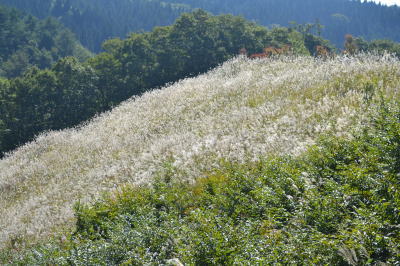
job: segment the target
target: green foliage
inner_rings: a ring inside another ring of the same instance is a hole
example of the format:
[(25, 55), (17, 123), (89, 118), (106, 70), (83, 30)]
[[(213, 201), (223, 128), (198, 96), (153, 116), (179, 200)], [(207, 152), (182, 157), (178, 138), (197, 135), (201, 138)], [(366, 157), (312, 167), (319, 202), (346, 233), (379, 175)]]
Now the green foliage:
[(55, 129), (60, 129), (75, 125), (93, 116), (98, 109), (98, 102), (100, 98), (100, 93), (96, 87), (97, 76), (92, 68), (81, 64), (74, 58), (68, 57), (59, 61), (50, 70), (40, 70), (37, 68), (31, 68), (21, 77), (6, 82), (0, 83), (1, 91), (0, 98), (3, 102), (1, 116), (3, 129), (0, 133), (0, 147), (2, 151), (10, 150), (30, 139), (36, 134), (46, 130)]
[[(99, 90), (104, 91), (108, 88), (115, 92), (110, 100), (112, 104), (117, 103), (131, 96), (136, 95), (148, 90), (185, 77), (198, 75), (220, 64), (238, 54), (241, 48), (246, 48), (249, 54), (260, 52), (267, 46), (281, 47), (288, 44), (298, 54), (312, 54), (316, 44), (321, 46), (322, 40), (309, 36), (313, 43), (306, 43), (305, 39), (298, 32), (284, 28), (276, 28), (269, 30), (247, 21), (241, 17), (236, 17), (229, 15), (213, 16), (201, 10), (197, 10), (191, 13), (184, 13), (172, 26), (155, 28), (151, 33), (133, 34), (126, 40), (115, 39), (105, 42), (103, 48), (108, 51), (88, 61), (97, 71), (102, 80), (100, 86), (105, 88)], [(328, 45), (326, 41), (322, 43)]]
[[(192, 11), (196, 8), (201, 8), (215, 14), (228, 14), (241, 15), (264, 26), (278, 25), (287, 26), (294, 20), (305, 25), (303, 29), (318, 36), (328, 39), (338, 47), (342, 47), (344, 34), (350, 34), (363, 37), (368, 40), (379, 39), (389, 39), (400, 42), (400, 30), (398, 20), (400, 8), (383, 6), (371, 1), (315, 0), (302, 1), (284, 0), (153, 0), (120, 0), (116, 1), (100, 0), (93, 1), (73, 0), (0, 0), (0, 3), (18, 8), (37, 17), (44, 18), (50, 16), (57, 18), (66, 26), (71, 29), (86, 47), (95, 52), (99, 52), (101, 43), (105, 40), (115, 37), (123, 38), (130, 32), (148, 31), (157, 26), (169, 25), (184, 12)], [(311, 27), (311, 22), (315, 22), (315, 28)], [(321, 24), (326, 26), (322, 29)]]
[(400, 236), (400, 185), (398, 177), (400, 173), (400, 108), (382, 105), (380, 113), (371, 122), (373, 126), (354, 136), (353, 141), (335, 137), (326, 137), (299, 158), (276, 157), (255, 163), (240, 165), (226, 163), (226, 167), (197, 180), (196, 184), (179, 184), (159, 179), (152, 187), (125, 187), (107, 196), (92, 206), (77, 204), (75, 208), (77, 220), (76, 230), (64, 246), (49, 245), (36, 248), (24, 256), (22, 262), (30, 264), (44, 263), (77, 264), (164, 264), (168, 259), (178, 258), (182, 263), (199, 265), (268, 264), (369, 265), (383, 263), (395, 265), (400, 262), (399, 240)]
[(359, 51), (366, 52), (375, 52), (381, 54), (385, 53), (385, 52), (393, 54), (397, 56), (398, 57), (400, 57), (400, 44), (392, 41), (390, 40), (374, 40), (369, 42), (365, 40), (362, 38), (356, 38), (354, 42), (355, 42), (356, 49)]
[(0, 69), (0, 75), (6, 77), (16, 77), (20, 75), (31, 66), (36, 66), (40, 68), (50, 67), (55, 62), (63, 57), (70, 56), (75, 56), (82, 60), (87, 59), (90, 53), (83, 48), (77, 41), (72, 33), (66, 29), (57, 21), (53, 19), (39, 20), (31, 16), (26, 15), (18, 11), (0, 6), (0, 60), (1, 64)]
[(53, 17), (57, 19), (72, 31), (73, 31), (83, 45), (92, 51), (97, 52), (101, 51), (101, 45), (106, 39), (117, 37), (123, 38), (131, 32), (148, 31), (152, 29), (156, 26), (170, 25), (183, 11), (189, 11), (188, 6), (172, 3), (172, 4), (157, 0), (120, 0), (116, 1), (100, 0), (92, 1), (76, 0), (0, 0), (0, 4), (11, 6), (22, 10), (39, 18)]
[[(310, 32), (329, 40), (338, 47), (342, 47), (343, 43), (343, 36), (346, 34), (351, 34), (355, 36), (361, 36), (367, 40), (380, 39), (390, 39), (399, 42), (400, 40), (398, 17), (400, 12), (400, 8), (396, 6), (391, 7), (383, 6), (371, 1), (316, 0), (301, 1), (285, 0), (222, 0), (218, 1), (212, 0), (164, 0), (165, 2), (182, 3), (194, 8), (202, 8), (215, 14), (220, 14), (227, 13), (237, 15), (243, 15), (245, 18), (256, 21), (262, 25), (269, 26), (275, 24), (285, 26), (289, 26), (290, 22), (294, 20), (301, 24), (305, 25), (305, 30), (312, 30)], [(311, 23), (315, 21), (315, 29), (310, 28)], [(325, 26), (322, 31), (321, 24)]]

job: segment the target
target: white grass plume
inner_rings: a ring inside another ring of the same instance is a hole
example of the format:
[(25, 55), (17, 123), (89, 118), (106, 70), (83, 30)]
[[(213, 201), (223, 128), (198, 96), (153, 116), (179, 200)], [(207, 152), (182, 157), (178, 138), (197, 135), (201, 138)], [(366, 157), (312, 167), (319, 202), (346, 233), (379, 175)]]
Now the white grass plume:
[(360, 124), (368, 113), (363, 86), (366, 81), (376, 85), (389, 97), (397, 97), (400, 80), (400, 62), (390, 57), (369, 56), (353, 58), (341, 57), (326, 61), (305, 57), (270, 59), (250, 61), (243, 58), (237, 58), (206, 74), (195, 78), (183, 80), (171, 86), (150, 92), (125, 102), (110, 112), (106, 113), (80, 128), (48, 133), (39, 136), (35, 141), (20, 148), (0, 162), (0, 246), (5, 244), (11, 237), (20, 236), (43, 237), (50, 233), (52, 228), (73, 221), (72, 204), (78, 200), (87, 201), (97, 198), (103, 191), (108, 191), (121, 184), (128, 183), (139, 184), (150, 183), (154, 177), (168, 173), (176, 180), (191, 180), (218, 166), (221, 159), (240, 161), (255, 160), (261, 156), (272, 154), (299, 154), (321, 134), (326, 132), (338, 135), (346, 135)]

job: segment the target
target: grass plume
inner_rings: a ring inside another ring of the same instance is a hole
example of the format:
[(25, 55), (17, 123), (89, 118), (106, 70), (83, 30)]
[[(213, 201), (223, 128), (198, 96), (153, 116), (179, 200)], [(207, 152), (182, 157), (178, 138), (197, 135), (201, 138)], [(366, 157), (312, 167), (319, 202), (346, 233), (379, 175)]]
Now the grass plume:
[(109, 191), (123, 184), (150, 184), (155, 177), (168, 176), (173, 181), (191, 181), (203, 173), (218, 167), (223, 159), (241, 163), (269, 155), (300, 154), (321, 135), (327, 133), (339, 136), (350, 136), (350, 131), (356, 130), (373, 110), (379, 96), (397, 99), (400, 85), (400, 61), (389, 56), (360, 55), (354, 58), (340, 57), (329, 60), (322, 60), (309, 57), (285, 57), (272, 59), (250, 60), (240, 57), (227, 62), (220, 67), (196, 78), (186, 79), (164, 88), (128, 100), (110, 112), (101, 115), (81, 127), (43, 134), (34, 141), (18, 149), (0, 161), (0, 246), (19, 236), (43, 237), (51, 233), (51, 229), (73, 221), (72, 205), (77, 201), (87, 202), (97, 198), (105, 191)]

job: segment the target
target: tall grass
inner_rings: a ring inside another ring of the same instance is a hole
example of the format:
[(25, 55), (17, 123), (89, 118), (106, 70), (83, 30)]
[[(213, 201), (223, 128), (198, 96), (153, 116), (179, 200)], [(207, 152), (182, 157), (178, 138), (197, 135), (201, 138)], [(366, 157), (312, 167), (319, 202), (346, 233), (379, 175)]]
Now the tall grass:
[(225, 160), (241, 163), (270, 155), (291, 154), (300, 154), (322, 134), (333, 134), (339, 136), (350, 136), (350, 132), (366, 121), (378, 97), (398, 98), (400, 83), (400, 61), (389, 56), (360, 55), (354, 58), (340, 57), (329, 60), (322, 60), (309, 57), (287, 57), (259, 60), (249, 60), (241, 57), (230, 61), (202, 76), (183, 80), (165, 88), (147, 93), (140, 97), (130, 99), (110, 112), (104, 114), (77, 128), (43, 134), (34, 141), (13, 152), (0, 162), (0, 246), (20, 237), (44, 237), (51, 234), (53, 228), (73, 222), (72, 207), (75, 201), (87, 202), (97, 198), (105, 191), (109, 191), (123, 184), (151, 184), (153, 179), (162, 176), (173, 181), (192, 181), (197, 177), (216, 168)]

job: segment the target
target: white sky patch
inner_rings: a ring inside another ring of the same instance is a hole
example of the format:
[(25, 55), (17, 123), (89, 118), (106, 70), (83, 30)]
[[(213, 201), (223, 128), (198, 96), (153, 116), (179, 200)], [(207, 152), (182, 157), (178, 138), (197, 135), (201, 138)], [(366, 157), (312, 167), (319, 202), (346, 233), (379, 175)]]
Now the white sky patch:
[(367, 1), (372, 1), (377, 3), (381, 3), (387, 5), (396, 5), (400, 6), (400, 0), (369, 0)]

